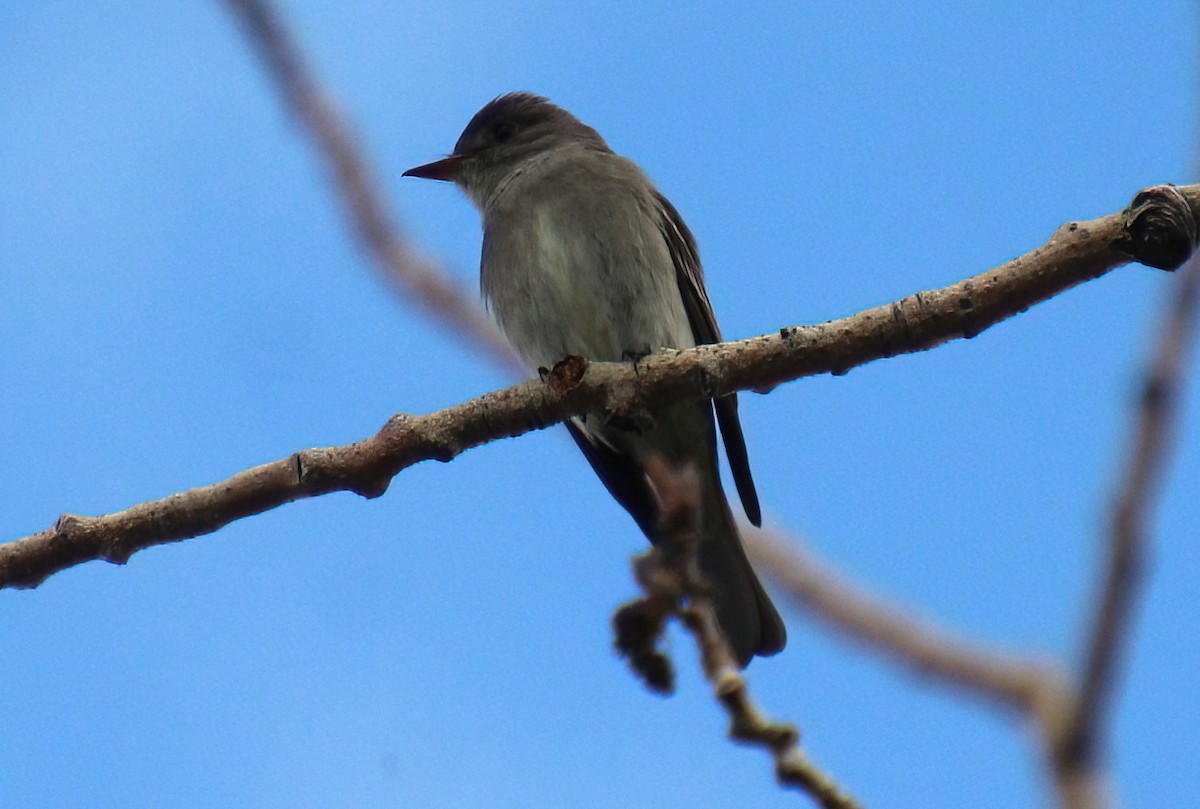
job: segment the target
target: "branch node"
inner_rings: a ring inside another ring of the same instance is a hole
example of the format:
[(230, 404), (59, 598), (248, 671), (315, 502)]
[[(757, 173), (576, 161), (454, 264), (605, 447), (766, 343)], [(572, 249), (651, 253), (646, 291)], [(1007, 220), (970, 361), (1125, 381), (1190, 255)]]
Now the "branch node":
[(1197, 211), (1174, 184), (1164, 184), (1140, 190), (1123, 214), (1125, 234), (1117, 243), (1120, 249), (1139, 263), (1153, 268), (1171, 271), (1177, 269), (1189, 258), (1196, 246), (1198, 234)]
[(917, 344), (914, 332), (912, 320), (907, 311), (910, 307), (915, 308), (917, 317), (921, 314), (922, 304), (920, 293), (907, 296), (894, 302), (891, 306), (891, 312), (893, 319), (902, 331), (904, 347), (912, 346)]
[(745, 686), (745, 680), (741, 675), (735, 672), (725, 672), (715, 679), (714, 690), (718, 697), (724, 700), (744, 690)]
[(589, 366), (588, 360), (582, 356), (574, 355), (569, 355), (554, 365), (543, 377), (544, 381), (553, 393), (559, 396), (564, 395), (578, 386), (582, 380)]
[(666, 623), (669, 610), (663, 609), (651, 599), (640, 599), (620, 607), (612, 619), (615, 635), (614, 644), (619, 654), (627, 660), (631, 668), (651, 691), (664, 695), (673, 694), (675, 686), (673, 664), (668, 656), (657, 647)]
[(398, 434), (407, 430), (414, 418), (411, 414), (403, 413), (397, 413), (390, 416), (378, 433), (385, 439), (393, 438)]
[(68, 513), (63, 513), (56, 521), (54, 527), (54, 540), (69, 540), (75, 538), (86, 528), (89, 518), (79, 515)]

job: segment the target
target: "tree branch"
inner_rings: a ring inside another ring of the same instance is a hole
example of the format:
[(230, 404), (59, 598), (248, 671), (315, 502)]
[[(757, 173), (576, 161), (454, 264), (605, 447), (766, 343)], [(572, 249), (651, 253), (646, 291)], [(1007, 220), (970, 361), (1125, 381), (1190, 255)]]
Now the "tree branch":
[(621, 607), (614, 618), (618, 649), (653, 689), (663, 691), (660, 675), (671, 670), (670, 660), (656, 648), (668, 617), (678, 617), (696, 640), (704, 673), (730, 720), (729, 735), (735, 740), (762, 748), (772, 754), (777, 779), (783, 784), (801, 789), (825, 809), (858, 809), (862, 806), (809, 758), (799, 743), (799, 732), (794, 725), (769, 720), (754, 703), (729, 641), (719, 625), (711, 588), (698, 568), (700, 492), (695, 468), (672, 469), (661, 457), (651, 456), (645, 472), (658, 499), (661, 518), (658, 545), (635, 560), (635, 574), (646, 596)]
[(1193, 244), (1200, 186), (1158, 186), (1141, 191), (1127, 211), (1061, 227), (1044, 246), (991, 270), (938, 290), (926, 291), (842, 319), (811, 326), (795, 326), (747, 340), (658, 353), (636, 363), (591, 363), (576, 357), (560, 363), (545, 382), (529, 381), (423, 417), (396, 416), (376, 436), (347, 446), (303, 451), (284, 459), (248, 470), (224, 481), (99, 517), (64, 516), (47, 531), (0, 545), (0, 587), (32, 587), (63, 568), (98, 558), (121, 564), (139, 549), (213, 532), (232, 521), (302, 498), (348, 489), (368, 497), (380, 496), (398, 471), (422, 460), (448, 461), (465, 450), (499, 438), (516, 436), (590, 410), (625, 415), (683, 400), (705, 398), (746, 389), (765, 391), (782, 382), (824, 373), (842, 374), (870, 361), (928, 349), (953, 338), (970, 337), (1036, 303), (1134, 260), (1166, 268), (1179, 254), (1179, 243)]
[(1179, 279), (1169, 300), (1163, 331), (1142, 382), (1129, 457), (1112, 510), (1106, 569), (1087, 632), (1088, 640), (1078, 681), (1056, 667), (999, 654), (950, 635), (847, 583), (770, 532), (741, 526), (743, 537), (754, 560), (790, 596), (825, 621), (919, 673), (942, 680), (1026, 714), (1038, 728), (1061, 805), (1067, 809), (1093, 809), (1109, 804), (1109, 795), (1097, 759), (1122, 644), (1127, 636), (1146, 539), (1146, 525), (1161, 483), (1184, 382), (1187, 351), (1191, 342), (1200, 287), (1200, 262), (1193, 260)]
[(757, 568), (768, 574), (789, 597), (820, 619), (920, 675), (937, 679), (1023, 713), (1037, 713), (1044, 702), (1067, 689), (1066, 675), (1049, 663), (1021, 659), (955, 636), (914, 615), (904, 606), (887, 602), (846, 581), (790, 542), (771, 531), (740, 525), (743, 540)]
[(1054, 771), (1066, 806), (1089, 806), (1088, 799), (1079, 797), (1101, 793), (1095, 772), (1104, 736), (1103, 728), (1112, 700), (1113, 683), (1130, 625), (1148, 538), (1148, 525), (1165, 471), (1185, 380), (1186, 361), (1193, 334), (1197, 295), (1200, 290), (1200, 263), (1193, 259), (1179, 278), (1167, 305), (1161, 335), (1140, 384), (1138, 411), (1132, 425), (1131, 446), (1111, 512), (1106, 567), (1089, 627), (1078, 692), (1059, 734), (1051, 739)]
[[(1141, 541), (1141, 527), (1167, 415), (1145, 416), (1138, 450), (1115, 512), (1108, 578), (1101, 597), (1077, 710), (1063, 710), (1065, 696), (1075, 698), (1058, 672), (990, 654), (907, 620), (816, 572), (810, 560), (791, 568), (791, 584), (822, 617), (918, 668), (1038, 715), (1055, 756), (1058, 780), (1066, 805), (1089, 806), (1100, 800), (1083, 777), (1072, 798), (1062, 790), (1069, 769), (1089, 773), (1097, 719), (1110, 686), (1116, 653), (1127, 618)], [(330, 172), (356, 239), (385, 276), (449, 328), (509, 367), (520, 368), (519, 362), (473, 300), (436, 265), (420, 258), (390, 221), (370, 170), (347, 124), (317, 82), (270, 0), (225, 0), (246, 28), (289, 108), (302, 123)], [(1012, 295), (1001, 295), (999, 308), (989, 308), (986, 294), (978, 296), (976, 286), (1002, 282), (993, 273), (932, 293), (920, 293), (892, 304), (890, 312), (900, 329), (870, 329), (866, 318), (852, 326), (866, 340), (880, 339), (878, 357), (928, 348), (945, 338), (968, 337), (1034, 303), (1123, 262), (1122, 253), (1151, 266), (1172, 269), (1187, 259), (1197, 239), (1195, 190), (1163, 186), (1138, 194), (1113, 238), (1113, 218), (1065, 226), (1045, 248), (993, 272), (1022, 269), (1016, 264), (1027, 259), (1054, 262), (1056, 238), (1073, 245), (1070, 235), (1100, 238), (1095, 251), (1068, 249), (1068, 261), (1082, 261), (1084, 274), (1047, 272), (1041, 283), (1019, 283)], [(53, 571), (94, 557), (122, 561), (141, 547), (214, 530), (229, 521), (321, 490), (303, 487), (300, 474), (295, 481), (266, 475), (271, 481), (247, 486), (244, 496), (208, 499), (204, 488), (119, 513), (127, 519), (107, 524), (67, 515), (35, 546), (0, 545), (0, 585), (16, 583), (6, 577), (5, 569), (22, 569), (25, 583), (36, 583)], [(827, 360), (836, 360), (839, 349), (850, 355), (829, 367), (801, 373), (842, 372), (875, 356), (847, 336), (846, 344), (833, 347)], [(704, 386), (716, 389), (729, 369), (719, 358), (696, 367)], [(367, 493), (382, 492), (388, 483), (371, 471), (347, 472), (348, 479), (363, 474), (367, 480), (343, 486)], [(176, 524), (168, 504), (195, 494), (198, 512)], [(800, 342), (820, 338), (810, 330), (783, 329), (780, 338)], [(237, 491), (271, 464), (227, 480)], [(638, 393), (620, 395), (614, 388), (608, 398), (633, 406)], [(1061, 735), (1063, 713), (1076, 717), (1069, 738)], [(958, 312), (941, 307), (947, 295), (962, 308)], [(769, 383), (749, 386), (761, 390), (787, 378), (790, 371)], [(926, 317), (929, 308), (944, 308), (942, 318)], [(175, 530), (157, 533), (146, 525), (174, 526)], [(726, 382), (734, 388), (744, 384), (734, 373)], [(776, 361), (790, 368), (790, 357), (774, 355)], [(127, 520), (128, 533), (111, 534)], [(299, 470), (306, 453), (293, 456)], [(1147, 402), (1158, 395), (1148, 387)]]

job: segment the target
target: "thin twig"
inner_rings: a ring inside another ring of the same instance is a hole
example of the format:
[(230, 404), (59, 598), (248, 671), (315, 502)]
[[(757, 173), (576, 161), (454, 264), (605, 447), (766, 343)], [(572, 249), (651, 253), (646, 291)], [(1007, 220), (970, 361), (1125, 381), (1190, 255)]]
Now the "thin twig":
[(1060, 802), (1064, 809), (1097, 809), (1110, 803), (1108, 788), (1097, 760), (1120, 652), (1128, 632), (1146, 540), (1146, 525), (1159, 493), (1179, 409), (1200, 286), (1200, 261), (1191, 261), (1171, 294), (1162, 334), (1142, 383), (1131, 451), (1113, 507), (1108, 544), (1109, 558), (1090, 628), (1080, 682), (1048, 664), (1014, 658), (959, 639), (850, 584), (773, 533), (741, 525), (744, 541), (757, 566), (775, 580), (783, 591), (820, 618), (899, 663), (1017, 710), (1033, 720), (1042, 738)]
[[(771, 532), (742, 525), (740, 529), (747, 549), (759, 570), (769, 576), (781, 590), (819, 619), (837, 628), (842, 634), (863, 644), (917, 674), (935, 679), (992, 703), (1008, 708), (1032, 722), (1046, 750), (1052, 749), (1077, 698), (1074, 679), (1058, 666), (992, 650), (957, 636), (918, 617), (899, 604), (890, 603), (849, 582), (802, 551), (799, 545)], [(1066, 804), (1073, 809), (1096, 809), (1100, 803), (1077, 802)]]
[[(680, 619), (696, 640), (705, 674), (730, 720), (729, 736), (738, 741), (763, 748), (773, 756), (776, 775), (781, 783), (801, 789), (824, 809), (857, 809), (861, 805), (810, 759), (799, 744), (799, 732), (794, 725), (769, 720), (754, 702), (727, 637), (720, 627), (709, 584), (704, 580), (699, 567), (699, 540), (700, 489), (694, 468), (672, 469), (656, 455), (647, 462), (646, 474), (658, 498), (661, 519), (658, 547), (636, 559), (635, 573), (646, 594), (644, 598), (622, 607), (613, 621), (618, 629), (617, 647), (624, 652), (636, 651), (629, 661), (636, 667), (646, 659), (645, 648), (656, 644), (668, 613)], [(631, 639), (619, 634), (630, 627), (629, 615), (652, 617), (649, 622), (637, 621), (638, 637)], [(647, 625), (655, 628), (653, 635), (643, 633)]]
[(740, 525), (744, 543), (757, 568), (772, 578), (783, 592), (818, 618), (918, 674), (935, 678), (1023, 713), (1036, 713), (1044, 701), (1066, 689), (1066, 675), (1047, 662), (1021, 659), (955, 636), (915, 615), (899, 604), (888, 602), (849, 582), (805, 552), (793, 541), (786, 541), (772, 531)]
[[(1077, 700), (1066, 727), (1053, 751), (1056, 775), (1066, 785), (1090, 778), (1104, 738), (1103, 726), (1109, 714), (1115, 678), (1129, 630), (1148, 541), (1149, 526), (1169, 458), (1171, 438), (1177, 426), (1180, 399), (1186, 379), (1187, 357), (1194, 329), (1197, 293), (1200, 288), (1200, 263), (1193, 259), (1181, 274), (1167, 304), (1161, 335), (1139, 388), (1138, 409), (1132, 428), (1131, 446), (1111, 512), (1106, 567), (1089, 628)], [(1070, 786), (1064, 790), (1072, 793), (1079, 787)]]

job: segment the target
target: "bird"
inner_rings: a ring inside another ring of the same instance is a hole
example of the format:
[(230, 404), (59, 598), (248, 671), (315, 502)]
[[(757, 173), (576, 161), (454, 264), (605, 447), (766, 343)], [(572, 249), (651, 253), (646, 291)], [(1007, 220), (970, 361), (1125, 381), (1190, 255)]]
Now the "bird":
[[(705, 286), (695, 238), (676, 209), (634, 162), (615, 153), (597, 131), (544, 97), (525, 91), (495, 97), (471, 118), (448, 157), (404, 171), (404, 176), (454, 182), (481, 213), (483, 232), (479, 285), (486, 305), (509, 342), (531, 370), (547, 369), (571, 355), (594, 361), (626, 361), (660, 350), (721, 342), (721, 336)], [(675, 466), (693, 465), (700, 484), (698, 565), (713, 587), (718, 620), (742, 668), (754, 657), (775, 654), (786, 646), (786, 628), (746, 556), (719, 474), (716, 433), (718, 424), (737, 491), (748, 520), (761, 526), (761, 513), (734, 394), (705, 401), (688, 401), (657, 408), (634, 424), (591, 411), (564, 423), (602, 483), (654, 545), (661, 543), (660, 505), (645, 470), (653, 454)]]

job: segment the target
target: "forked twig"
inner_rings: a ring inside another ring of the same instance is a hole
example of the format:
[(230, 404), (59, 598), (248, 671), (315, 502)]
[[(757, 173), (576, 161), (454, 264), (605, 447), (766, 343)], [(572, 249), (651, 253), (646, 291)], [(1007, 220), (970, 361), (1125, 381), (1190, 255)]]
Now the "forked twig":
[[(645, 470), (659, 501), (661, 519), (658, 545), (635, 561), (635, 575), (646, 596), (621, 607), (614, 618), (617, 647), (652, 688), (663, 690), (660, 678), (663, 666), (670, 670), (669, 658), (657, 648), (659, 636), (669, 617), (678, 617), (694, 637), (700, 650), (703, 670), (730, 720), (729, 736), (738, 741), (760, 747), (771, 753), (779, 782), (801, 789), (825, 809), (857, 809), (861, 805), (809, 759), (799, 743), (799, 733), (794, 725), (769, 720), (754, 702), (730, 644), (718, 622), (712, 591), (699, 569), (699, 540), (700, 486), (694, 468), (672, 469), (660, 457), (652, 457)], [(647, 659), (654, 662), (649, 670), (641, 667)]]

